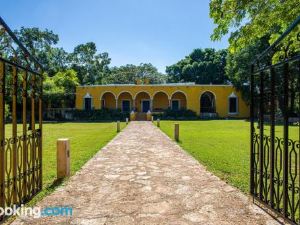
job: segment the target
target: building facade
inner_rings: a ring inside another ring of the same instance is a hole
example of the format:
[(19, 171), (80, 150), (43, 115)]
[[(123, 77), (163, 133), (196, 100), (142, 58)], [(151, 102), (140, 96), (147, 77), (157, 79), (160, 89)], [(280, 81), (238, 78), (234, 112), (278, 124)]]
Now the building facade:
[(244, 118), (249, 117), (249, 107), (243, 100), (240, 93), (231, 85), (199, 85), (192, 83), (178, 83), (174, 84), (159, 84), (145, 85), (125, 84), (103, 85), (78, 86), (76, 90), (76, 109), (86, 110), (107, 108), (110, 109), (119, 109), (126, 112), (130, 112), (145, 113), (150, 111), (152, 113), (159, 113), (169, 108), (173, 110), (188, 109), (197, 113), (197, 115), (205, 117), (217, 117), (225, 118), (229, 117), (240, 118)]

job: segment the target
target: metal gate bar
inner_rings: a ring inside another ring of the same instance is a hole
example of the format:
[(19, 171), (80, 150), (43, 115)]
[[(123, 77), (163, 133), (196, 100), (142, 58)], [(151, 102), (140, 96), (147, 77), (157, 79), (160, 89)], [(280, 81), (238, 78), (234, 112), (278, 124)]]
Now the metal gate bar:
[[(42, 67), (38, 62), (28, 51), (5, 23), (0, 16), (0, 30), (5, 32), (0, 32), (15, 43), (22, 53), (21, 55), (15, 55), (4, 58), (3, 54), (0, 54), (0, 208), (11, 207), (14, 205), (19, 206), (28, 201), (42, 189), (42, 128), (43, 122), (42, 118), (43, 110), (42, 92), (43, 86), (43, 82)], [(5, 113), (5, 106), (7, 103), (11, 108), (11, 120), (7, 120)], [(6, 127), (11, 127), (11, 134), (5, 131)], [(15, 52), (14, 46), (9, 46)], [(18, 127), (18, 122), (22, 123)]]
[[(300, 129), (300, 28), (300, 15), (291, 25), (271, 46), (255, 59), (251, 66), (250, 89), (251, 98), (250, 101), (250, 134), (250, 193), (254, 198), (272, 209), (294, 224), (300, 224), (300, 145), (299, 141)], [(294, 131), (298, 132), (298, 137), (292, 136), (289, 129), (292, 125)], [(282, 129), (282, 137), (280, 135), (279, 129)], [(281, 112), (283, 115), (276, 115)]]

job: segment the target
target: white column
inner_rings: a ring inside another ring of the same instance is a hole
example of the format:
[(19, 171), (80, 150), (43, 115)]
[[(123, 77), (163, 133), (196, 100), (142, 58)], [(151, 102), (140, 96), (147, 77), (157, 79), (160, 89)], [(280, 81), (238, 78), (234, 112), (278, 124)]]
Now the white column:
[(118, 99), (116, 97), (116, 109), (118, 109)]
[(169, 99), (169, 108), (171, 108), (171, 103), (172, 99)]

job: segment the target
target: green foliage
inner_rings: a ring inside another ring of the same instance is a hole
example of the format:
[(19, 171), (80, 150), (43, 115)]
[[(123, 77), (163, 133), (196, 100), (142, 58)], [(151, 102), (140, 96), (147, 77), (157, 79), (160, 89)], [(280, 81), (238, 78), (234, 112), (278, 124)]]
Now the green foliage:
[(229, 40), (230, 44), (230, 51), (234, 52), (242, 49), (248, 46), (255, 44), (256, 41), (266, 36), (270, 37), (269, 42), (273, 43), (300, 14), (300, 4), (299, 0), (267, 0), (263, 1), (259, 0), (246, 0), (242, 1), (232, 0), (210, 0), (210, 16), (214, 21), (217, 26), (214, 30), (214, 32), (211, 37), (214, 40), (220, 40), (223, 36), (231, 31), (231, 35)]
[(129, 118), (129, 113), (125, 112), (123, 112), (119, 109), (102, 109), (100, 110), (88, 110), (90, 111), (82, 110), (73, 110), (69, 112), (73, 114), (73, 116), (74, 120), (81, 121), (114, 121), (118, 120), (125, 121), (126, 118)]
[(5, 118), (6, 120), (10, 119), (11, 115), (11, 114), (10, 110), (9, 105), (5, 104), (5, 110), (4, 108), (5, 112)]
[[(61, 48), (53, 47), (58, 43), (59, 39), (58, 35), (53, 33), (54, 32), (47, 29), (42, 31), (38, 28), (26, 28), (22, 27), (19, 31), (14, 31), (19, 39), (34, 57), (36, 57), (43, 66), (45, 71), (51, 76), (57, 72), (63, 70), (67, 68), (67, 58), (68, 54)], [(18, 48), (19, 56), (21, 51), (19, 48)], [(24, 57), (19, 57), (22, 58)]]
[[(202, 121), (162, 121), (160, 125), (162, 131), (164, 131), (170, 138), (174, 138), (174, 124), (175, 122), (180, 124), (180, 145), (189, 153), (202, 164), (207, 167), (208, 170), (246, 193), (249, 191), (249, 163), (250, 158), (249, 153), (249, 129), (250, 123), (242, 120), (214, 120), (206, 121), (200, 120)], [(290, 138), (294, 140), (299, 140), (299, 134), (298, 127), (290, 127)], [(283, 129), (282, 127), (278, 127), (275, 132), (277, 137), (282, 137)], [(266, 132), (270, 132), (270, 126), (265, 126)]]
[(195, 111), (184, 109), (183, 108), (181, 109), (176, 111), (171, 109), (168, 109), (163, 112), (163, 114), (154, 115), (154, 119), (160, 118), (161, 119), (172, 120), (170, 119), (187, 120), (191, 120), (198, 119), (198, 118)]
[[(74, 70), (70, 69), (65, 71), (56, 73), (53, 77), (50, 77), (46, 76), (45, 79), (43, 87), (44, 89), (44, 95), (45, 103), (49, 106), (51, 103), (51, 107), (74, 107), (76, 86), (80, 85), (79, 84), (79, 83), (76, 72)], [(62, 102), (64, 102), (64, 105), (62, 105)]]
[(103, 78), (108, 71), (109, 70), (108, 66), (111, 60), (106, 52), (104, 53), (97, 54), (97, 49), (95, 43), (91, 42), (87, 42), (89, 43), (79, 45), (74, 48), (74, 53), (70, 54), (70, 58), (72, 62), (72, 68), (77, 72), (80, 85), (101, 84)]
[(147, 63), (141, 63), (140, 65), (136, 66), (137, 65), (128, 64), (124, 66), (116, 67), (111, 68), (109, 74), (103, 79), (103, 83), (108, 84), (130, 84), (135, 83), (138, 81), (145, 82), (146, 80), (151, 84), (164, 83), (166, 80), (166, 76), (158, 72), (157, 68), (152, 65), (153, 64)]
[[(34, 205), (44, 197), (54, 191), (59, 184), (57, 181), (56, 172), (57, 174), (56, 143), (57, 139), (64, 137), (69, 137), (71, 144), (71, 155), (72, 159), (70, 163), (71, 171), (71, 175), (73, 175), (90, 159), (116, 135), (116, 123), (110, 123), (106, 122), (104, 123), (45, 123), (43, 126), (43, 176), (43, 190), (35, 196), (33, 200), (30, 201), (29, 205)], [(6, 125), (6, 133), (11, 133), (11, 125)], [(125, 123), (121, 123), (121, 129), (125, 128)]]
[(196, 49), (189, 55), (175, 64), (167, 67), (166, 71), (168, 75), (169, 82), (194, 82), (198, 84), (211, 84), (209, 83), (217, 84), (221, 84), (225, 83), (227, 79), (225, 75), (225, 71), (226, 59), (227, 51), (225, 50), (215, 51), (217, 50), (206, 48), (208, 49)]
[(246, 47), (238, 52), (232, 53), (229, 52), (227, 58), (227, 62), (225, 70), (226, 74), (230, 81), (238, 90), (242, 92), (242, 96), (245, 101), (249, 104), (250, 96), (250, 91), (249, 80), (251, 68), (250, 70), (250, 64), (252, 61), (254, 56), (259, 54), (269, 46), (267, 36), (258, 41), (254, 44)]

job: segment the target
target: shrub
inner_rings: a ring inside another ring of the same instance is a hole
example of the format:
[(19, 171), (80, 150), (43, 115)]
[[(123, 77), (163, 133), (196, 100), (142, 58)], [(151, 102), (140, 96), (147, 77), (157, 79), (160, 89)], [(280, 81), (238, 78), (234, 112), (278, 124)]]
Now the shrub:
[(129, 113), (127, 112), (123, 112), (119, 109), (103, 109), (99, 110), (75, 110), (69, 111), (67, 112), (73, 114), (73, 119), (78, 121), (82, 120), (89, 121), (112, 121), (119, 120), (123, 121), (128, 117), (129, 119)]
[(191, 110), (183, 109), (183, 108), (179, 110), (175, 110), (169, 109), (165, 110), (161, 116), (157, 115), (156, 117), (158, 118), (171, 120), (174, 119), (183, 120), (187, 120), (198, 119), (196, 112), (195, 112)]

